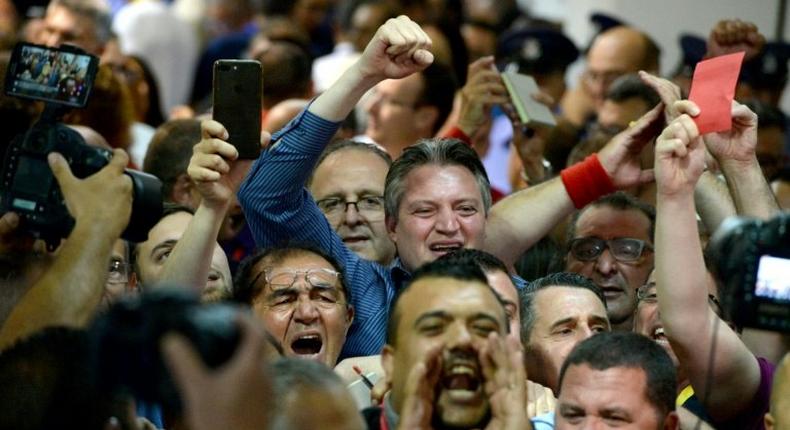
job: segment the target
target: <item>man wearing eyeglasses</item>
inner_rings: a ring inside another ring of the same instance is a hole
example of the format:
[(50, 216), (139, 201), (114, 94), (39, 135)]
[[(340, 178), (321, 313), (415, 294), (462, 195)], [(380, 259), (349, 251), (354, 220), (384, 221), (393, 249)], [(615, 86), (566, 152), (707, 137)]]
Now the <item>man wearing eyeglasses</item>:
[(109, 263), (108, 276), (104, 293), (101, 303), (103, 307), (107, 307), (111, 304), (127, 294), (138, 291), (136, 276), (131, 267), (129, 256), (131, 255), (129, 242), (122, 239), (117, 239), (113, 247)]
[(571, 91), (566, 92), (561, 104), (564, 117), (577, 126), (581, 126), (601, 108), (607, 91), (612, 83), (618, 78), (626, 74), (643, 70), (654, 73), (659, 70), (659, 60), (660, 50), (652, 39), (644, 33), (632, 27), (626, 26), (618, 26), (598, 34), (592, 43), (586, 58), (586, 68), (580, 79), (579, 85)]
[(319, 159), (307, 186), (319, 208), (346, 246), (362, 258), (388, 266), (395, 258), (395, 245), (388, 236), (384, 220), (384, 187), (386, 175), (392, 163), (391, 157), (384, 151), (374, 145), (352, 141), (342, 141), (329, 145)]
[(342, 277), (339, 266), (329, 255), (310, 247), (291, 246), (265, 250), (245, 260), (240, 267), (233, 289), (233, 300), (251, 305), (255, 315), (262, 320), (267, 331), (281, 343), (285, 356), (309, 359), (320, 362), (331, 368), (335, 366), (354, 316), (354, 310), (350, 303), (350, 296)]
[(652, 207), (624, 193), (619, 192), (604, 197), (590, 204), (577, 213), (569, 227), (566, 260), (566, 270), (588, 277), (602, 290), (606, 300), (608, 317), (613, 331), (631, 331), (633, 327), (633, 319), (638, 287), (644, 284), (653, 265), (653, 238), (655, 211)]

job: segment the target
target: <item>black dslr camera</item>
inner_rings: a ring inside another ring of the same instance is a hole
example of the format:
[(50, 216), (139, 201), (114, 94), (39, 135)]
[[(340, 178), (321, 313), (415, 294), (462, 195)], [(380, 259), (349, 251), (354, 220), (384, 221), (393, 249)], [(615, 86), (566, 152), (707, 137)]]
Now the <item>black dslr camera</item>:
[(161, 357), (159, 344), (163, 335), (172, 330), (187, 337), (196, 349), (207, 366), (215, 368), (228, 361), (235, 352), (241, 338), (241, 334), (236, 322), (236, 315), (241, 311), (239, 307), (225, 303), (201, 304), (197, 296), (179, 288), (158, 288), (137, 296), (130, 296), (115, 303), (95, 320), (89, 330), (93, 363), (89, 364), (95, 372), (95, 382), (100, 392), (115, 392), (119, 389), (133, 393), (137, 398), (162, 405), (169, 410), (180, 410), (180, 396)]
[(712, 260), (714, 272), (722, 284), (721, 299), (722, 305), (729, 318), (739, 327), (751, 327), (790, 333), (790, 213), (783, 213), (768, 221), (743, 218), (732, 218), (725, 221), (712, 237), (708, 245), (708, 255)]
[[(98, 59), (77, 48), (68, 46), (52, 48), (19, 42), (15, 48), (6, 76), (5, 90), (8, 95), (45, 101), (45, 109), (40, 119), (26, 132), (14, 138), (8, 146), (0, 175), (0, 213), (11, 211), (18, 213), (24, 229), (47, 243), (48, 248), (53, 249), (71, 232), (75, 222), (66, 208), (58, 185), (47, 162), (49, 152), (59, 152), (67, 160), (74, 175), (79, 178), (90, 176), (108, 164), (112, 156), (112, 151), (87, 145), (79, 133), (58, 122), (67, 109), (84, 107), (90, 94), (97, 69)], [(161, 181), (149, 174), (127, 169), (126, 173), (132, 180), (134, 196), (130, 221), (122, 237), (133, 242), (145, 241), (149, 230), (160, 218), (162, 210)]]

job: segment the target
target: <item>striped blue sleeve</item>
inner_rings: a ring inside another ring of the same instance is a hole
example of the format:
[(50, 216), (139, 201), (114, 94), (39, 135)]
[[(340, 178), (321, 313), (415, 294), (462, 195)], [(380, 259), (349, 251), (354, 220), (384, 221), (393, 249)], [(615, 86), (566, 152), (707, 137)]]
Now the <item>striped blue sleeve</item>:
[(387, 307), (392, 294), (387, 287), (388, 283), (387, 270), (375, 263), (362, 259), (347, 248), (328, 222), (305, 187), (319, 156), (336, 131), (339, 124), (325, 120), (305, 110), (290, 122), (284, 129), (273, 136), (273, 145), (255, 162), (238, 192), (239, 201), (244, 211), (246, 219), (258, 247), (262, 248), (289, 243), (308, 243), (318, 247), (338, 261), (342, 268), (356, 313), (344, 350), (344, 356), (370, 355), (379, 353), (384, 341)]

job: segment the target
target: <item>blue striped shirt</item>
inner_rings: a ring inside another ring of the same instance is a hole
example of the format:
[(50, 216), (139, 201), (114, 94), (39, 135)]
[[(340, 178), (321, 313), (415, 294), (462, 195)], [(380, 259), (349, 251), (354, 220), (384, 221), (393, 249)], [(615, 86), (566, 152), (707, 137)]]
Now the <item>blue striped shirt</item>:
[[(388, 267), (363, 259), (347, 248), (328, 222), (305, 187), (320, 155), (340, 124), (329, 122), (305, 110), (272, 137), (273, 144), (254, 164), (238, 192), (238, 197), (257, 245), (262, 248), (293, 242), (313, 244), (326, 252), (339, 262), (344, 273), (344, 279), (351, 295), (351, 302), (355, 310), (355, 316), (339, 359), (350, 357), (379, 354), (385, 342), (388, 311), (396, 293), (411, 277), (398, 260)], [(517, 288), (523, 288), (526, 283), (522, 278), (512, 277)]]
[(401, 281), (408, 275), (396, 264), (389, 268), (361, 258), (345, 246), (340, 238), (334, 231), (304, 186), (309, 178), (318, 158), (340, 124), (325, 120), (305, 110), (271, 138), (274, 143), (253, 165), (249, 174), (239, 189), (238, 197), (257, 245), (263, 248), (290, 242), (314, 244), (336, 259), (342, 267), (345, 281), (351, 295), (351, 302), (355, 310), (355, 318), (349, 330), (340, 358), (379, 354), (385, 342), (389, 304), (393, 301), (396, 289), (392, 274)]

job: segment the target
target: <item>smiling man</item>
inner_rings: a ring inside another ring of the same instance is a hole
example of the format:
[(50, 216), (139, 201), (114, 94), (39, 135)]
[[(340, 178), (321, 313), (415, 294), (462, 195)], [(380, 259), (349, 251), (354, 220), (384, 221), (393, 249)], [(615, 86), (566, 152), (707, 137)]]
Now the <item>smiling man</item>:
[(601, 289), (606, 299), (608, 317), (614, 331), (631, 331), (633, 327), (633, 318), (637, 300), (637, 289), (644, 284), (653, 266), (653, 237), (655, 218), (655, 209), (622, 192), (618, 192), (604, 197), (592, 203), (577, 213), (569, 229), (566, 262), (566, 270), (588, 277)]
[[(338, 261), (343, 269), (356, 313), (341, 358), (377, 354), (384, 344), (387, 316), (392, 300), (418, 267), (458, 248), (482, 248), (495, 255), (508, 265), (542, 237), (561, 219), (592, 200), (617, 188), (630, 187), (648, 180), (649, 175), (642, 171), (638, 157), (640, 148), (649, 141), (660, 117), (658, 110), (654, 110), (616, 138), (597, 155), (565, 171), (562, 177), (509, 197), (492, 208), (489, 182), (483, 167), (474, 150), (458, 140), (425, 139), (406, 149), (390, 168), (384, 186), (384, 207), (386, 228), (399, 256), (388, 266), (361, 259), (330, 226), (319, 206), (304, 188), (317, 161), (342, 121), (366, 92), (383, 80), (404, 78), (424, 69), (434, 60), (430, 51), (431, 41), (419, 26), (406, 16), (390, 20), (380, 28), (358, 61), (334, 84), (272, 138), (273, 143), (254, 164), (239, 189), (238, 196), (258, 246), (265, 248), (290, 240), (313, 244)], [(208, 121), (202, 124), (203, 139), (195, 148), (194, 165), (190, 165), (190, 178), (206, 184), (225, 182), (230, 165), (217, 162), (217, 155), (231, 162), (237, 152), (226, 140), (226, 132), (220, 124)], [(347, 211), (359, 211), (359, 202), (353, 208), (354, 196), (344, 196), (342, 203)], [(529, 223), (522, 222), (527, 211), (532, 215)]]

